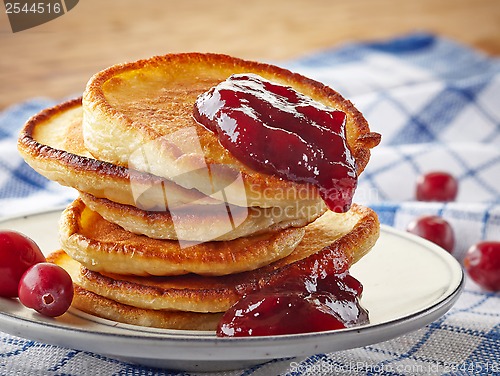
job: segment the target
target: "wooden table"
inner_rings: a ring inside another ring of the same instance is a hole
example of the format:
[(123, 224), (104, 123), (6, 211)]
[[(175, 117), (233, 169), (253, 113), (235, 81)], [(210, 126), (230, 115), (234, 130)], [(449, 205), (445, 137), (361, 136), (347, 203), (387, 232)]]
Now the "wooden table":
[(43, 25), (17, 33), (12, 33), (4, 9), (0, 4), (0, 43), (1, 53), (0, 86), (0, 109), (17, 102), (37, 96), (46, 96), (59, 99), (79, 95), (92, 74), (112, 64), (172, 52), (189, 51), (220, 52), (251, 59), (279, 61), (296, 57), (351, 41), (383, 39), (415, 31), (427, 31), (455, 39), (492, 55), (500, 55), (500, 0), (307, 0), (255, 0), (251, 1), (199, 0), (180, 1), (176, 0), (82, 0), (68, 13)]

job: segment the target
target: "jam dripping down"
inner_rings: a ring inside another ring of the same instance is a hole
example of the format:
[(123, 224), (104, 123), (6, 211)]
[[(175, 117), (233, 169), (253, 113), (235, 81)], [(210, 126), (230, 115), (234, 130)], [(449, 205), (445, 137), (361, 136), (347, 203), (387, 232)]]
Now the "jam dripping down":
[(245, 295), (224, 314), (218, 325), (217, 336), (224, 337), (265, 336), (314, 332), (341, 329), (369, 323), (368, 313), (359, 303), (363, 288), (361, 283), (349, 274), (347, 267), (335, 273), (329, 274), (316, 267), (303, 269), (298, 267), (292, 267), (284, 273), (280, 273), (275, 276), (267, 278), (260, 290), (253, 291)]
[(329, 209), (336, 212), (345, 212), (350, 208), (357, 183), (356, 165), (347, 143), (345, 126), (346, 116), (344, 112), (328, 107), (296, 91), (292, 88), (274, 83), (254, 74), (236, 74), (199, 96), (194, 106), (193, 115), (198, 122), (216, 134), (221, 144), (240, 161), (256, 171), (273, 174), (287, 180), (316, 186)]

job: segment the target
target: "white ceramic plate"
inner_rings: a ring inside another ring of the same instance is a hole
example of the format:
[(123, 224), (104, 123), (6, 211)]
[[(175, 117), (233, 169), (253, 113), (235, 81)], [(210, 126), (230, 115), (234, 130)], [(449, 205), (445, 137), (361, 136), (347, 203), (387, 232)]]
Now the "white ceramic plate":
[[(257, 364), (276, 358), (306, 356), (318, 353), (327, 353), (371, 344), (391, 339), (422, 327), (443, 315), (456, 301), (463, 286), (464, 279), (462, 269), (456, 260), (444, 250), (424, 240), (388, 227), (382, 227), (381, 236), (374, 249), (351, 269), (353, 275), (364, 284), (362, 303), (369, 311), (371, 323), (360, 327), (335, 331), (269, 337), (217, 338), (213, 332), (196, 332), (154, 329), (122, 324), (98, 318), (73, 309), (57, 319), (46, 318), (24, 307), (15, 299), (0, 298), (0, 330), (18, 336), (56, 345), (103, 354), (116, 358), (151, 366), (188, 370), (207, 371), (234, 369)], [(47, 254), (58, 248), (57, 222), (60, 214), (59, 210), (1, 221), (0, 228), (21, 231), (34, 239)]]

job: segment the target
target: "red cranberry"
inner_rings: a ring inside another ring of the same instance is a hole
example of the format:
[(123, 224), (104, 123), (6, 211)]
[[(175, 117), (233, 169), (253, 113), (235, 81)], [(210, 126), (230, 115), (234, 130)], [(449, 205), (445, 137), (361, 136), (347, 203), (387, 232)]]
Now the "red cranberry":
[(432, 201), (447, 202), (455, 200), (458, 192), (458, 184), (456, 179), (451, 175), (445, 172), (436, 171), (428, 173), (419, 177), (417, 181), (416, 192), (416, 199), (419, 201)]
[(3, 229), (0, 233), (0, 296), (5, 297), (18, 297), (18, 287), (21, 277), (26, 270), (33, 265), (40, 262), (44, 262), (45, 258), (40, 249), (34, 241), (26, 236), (18, 232)]
[(470, 277), (483, 288), (492, 291), (500, 291), (500, 242), (488, 241), (484, 241), (476, 244), (470, 247), (464, 259), (464, 266)]
[(455, 238), (453, 230), (450, 224), (442, 218), (438, 216), (423, 216), (412, 221), (407, 227), (407, 231), (426, 239), (440, 246), (451, 253), (453, 250), (455, 242)]
[(49, 263), (38, 263), (29, 268), (23, 275), (19, 284), (19, 299), (26, 307), (31, 308), (46, 316), (53, 317), (59, 316), (66, 312), (71, 305), (74, 293), (72, 281), (68, 273), (63, 269), (57, 265)]

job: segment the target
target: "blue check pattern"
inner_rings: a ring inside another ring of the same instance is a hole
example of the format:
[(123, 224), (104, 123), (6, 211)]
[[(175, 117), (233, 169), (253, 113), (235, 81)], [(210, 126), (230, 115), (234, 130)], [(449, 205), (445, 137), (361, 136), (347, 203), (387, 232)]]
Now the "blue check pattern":
[[(368, 205), (377, 211), (383, 223), (403, 230), (414, 217), (425, 214), (438, 214), (447, 219), (455, 229), (457, 243), (453, 254), (461, 262), (469, 246), (482, 239), (500, 240), (500, 60), (486, 56), (449, 40), (423, 33), (409, 35), (387, 41), (351, 44), (318, 53), (287, 63), (286, 67), (329, 85), (350, 99), (364, 114), (373, 130), (383, 134), (383, 142), (373, 152), (370, 164), (360, 178), (356, 201)], [(393, 340), (361, 348), (329, 354), (320, 354), (301, 359), (279, 359), (253, 368), (215, 374), (228, 376), (313, 375), (500, 375), (500, 294), (485, 292), (468, 279), (465, 290), (453, 308), (445, 315), (426, 327)], [(36, 99), (12, 107), (0, 114), (0, 216), (9, 216), (65, 204), (73, 198), (73, 192), (41, 177), (24, 164), (16, 151), (15, 142), (19, 129), (28, 117), (55, 102), (47, 99)], [(52, 346), (0, 333), (0, 375), (88, 375), (174, 375), (193, 376), (198, 374), (140, 367), (96, 354)], [(458, 178), (460, 187), (459, 198), (451, 204), (414, 202), (415, 179), (421, 174), (432, 170), (446, 170)]]

